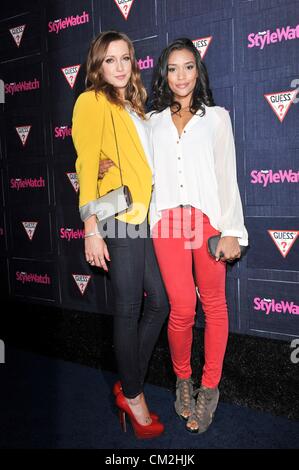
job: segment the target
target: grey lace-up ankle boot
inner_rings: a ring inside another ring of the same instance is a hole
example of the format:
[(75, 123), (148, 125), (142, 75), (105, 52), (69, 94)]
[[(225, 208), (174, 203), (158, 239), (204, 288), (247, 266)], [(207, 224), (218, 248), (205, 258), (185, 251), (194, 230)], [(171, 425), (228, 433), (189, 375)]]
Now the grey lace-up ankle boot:
[(218, 388), (209, 388), (202, 386), (193, 394), (198, 393), (195, 405), (194, 411), (189, 417), (187, 422), (186, 427), (189, 432), (198, 433), (202, 433), (206, 431), (212, 422), (214, 415), (219, 399), (219, 392)]
[(194, 406), (195, 402), (193, 395), (193, 382), (191, 378), (187, 379), (181, 379), (177, 378), (176, 385), (176, 400), (174, 404), (176, 412), (181, 419), (187, 420), (194, 410)]

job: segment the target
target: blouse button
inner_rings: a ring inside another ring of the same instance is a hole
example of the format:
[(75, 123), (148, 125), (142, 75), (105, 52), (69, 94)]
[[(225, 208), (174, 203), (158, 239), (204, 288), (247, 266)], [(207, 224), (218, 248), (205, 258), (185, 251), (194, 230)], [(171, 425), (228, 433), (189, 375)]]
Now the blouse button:
[(183, 188), (183, 185), (180, 185), (181, 188)]

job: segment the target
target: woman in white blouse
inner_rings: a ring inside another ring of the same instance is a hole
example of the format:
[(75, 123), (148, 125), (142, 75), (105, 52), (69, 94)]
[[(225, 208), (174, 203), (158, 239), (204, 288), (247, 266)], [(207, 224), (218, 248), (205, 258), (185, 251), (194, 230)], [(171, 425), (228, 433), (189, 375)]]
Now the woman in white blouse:
[[(220, 381), (228, 334), (228, 316), (225, 292), (226, 262), (240, 257), (240, 246), (248, 244), (236, 174), (236, 162), (234, 140), (229, 112), (223, 108), (215, 105), (213, 100), (206, 68), (191, 40), (183, 38), (172, 42), (160, 56), (154, 90), (154, 112), (150, 113), (149, 127), (154, 173), (154, 185), (150, 209), (150, 225), (156, 253), (171, 307), (168, 328), (169, 343), (174, 371), (177, 377), (175, 409), (179, 416), (187, 421), (186, 425), (187, 431), (200, 433), (206, 431), (212, 421), (219, 397), (218, 385)], [(192, 329), (194, 324), (196, 304), (196, 290), (197, 285), (205, 317), (205, 363), (200, 387), (195, 401), (193, 387), (191, 363)], [(215, 259), (210, 256), (207, 249), (207, 238), (221, 233)]]
[[(159, 60), (157, 76), (154, 86), (154, 111), (151, 115), (150, 122), (155, 184), (150, 209), (150, 220), (155, 249), (171, 308), (168, 326), (168, 335), (174, 371), (177, 377), (175, 409), (182, 418), (187, 419), (186, 428), (192, 432), (204, 432), (211, 423), (219, 398), (218, 386), (221, 376), (228, 335), (228, 316), (225, 292), (226, 262), (240, 257), (240, 244), (247, 245), (247, 233), (244, 224), (241, 200), (237, 183), (235, 149), (230, 114), (224, 108), (214, 105), (206, 68), (191, 40), (183, 38), (173, 42), (164, 50)], [(196, 303), (196, 284), (205, 316), (205, 364), (196, 402), (193, 401), (193, 388), (191, 364), (192, 330), (194, 323)], [(207, 238), (222, 233), (216, 252), (216, 260), (210, 256), (207, 249)]]

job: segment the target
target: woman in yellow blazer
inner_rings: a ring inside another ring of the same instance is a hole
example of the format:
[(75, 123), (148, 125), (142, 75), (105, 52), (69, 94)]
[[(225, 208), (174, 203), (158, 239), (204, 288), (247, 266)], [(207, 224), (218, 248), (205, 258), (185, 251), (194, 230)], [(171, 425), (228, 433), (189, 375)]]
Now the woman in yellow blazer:
[[(87, 60), (86, 91), (79, 96), (74, 106), (72, 135), (77, 154), (76, 167), (79, 183), (79, 208), (85, 231), (85, 254), (87, 262), (108, 271), (108, 265), (114, 296), (114, 343), (120, 378), (120, 382), (115, 385), (116, 404), (120, 411), (121, 424), (125, 425), (125, 414), (129, 416), (136, 435), (145, 438), (159, 436), (165, 428), (155, 414), (149, 412), (143, 393), (143, 385), (150, 357), (162, 326), (169, 312), (168, 302), (149, 233), (147, 216), (152, 189), (152, 172), (149, 160), (149, 148), (144, 109), (146, 93), (141, 81), (132, 43), (126, 35), (112, 30), (99, 35), (91, 44)], [(111, 218), (98, 230), (93, 205), (96, 198), (121, 185), (117, 151), (118, 145), (123, 183), (129, 187), (133, 201), (132, 207), (127, 212)], [(114, 162), (104, 180), (98, 180), (99, 161), (108, 158)], [(117, 142), (114, 134), (115, 127)]]

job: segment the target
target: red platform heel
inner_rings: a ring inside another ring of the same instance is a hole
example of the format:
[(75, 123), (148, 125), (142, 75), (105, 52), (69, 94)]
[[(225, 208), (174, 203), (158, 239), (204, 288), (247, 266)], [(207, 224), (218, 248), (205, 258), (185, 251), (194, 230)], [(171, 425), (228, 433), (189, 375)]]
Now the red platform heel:
[[(114, 384), (113, 389), (113, 393), (115, 397), (121, 392), (122, 392), (122, 388), (121, 383), (122, 382), (118, 381)], [(159, 421), (159, 415), (153, 412), (150, 412), (150, 416), (153, 421)]]
[(119, 410), (120, 423), (123, 431), (126, 432), (126, 415), (128, 415), (135, 434), (136, 438), (141, 439), (148, 439), (157, 437), (161, 435), (164, 431), (164, 426), (161, 422), (155, 421), (148, 425), (142, 425), (138, 423), (127, 401), (122, 392), (120, 392), (116, 397), (116, 404)]

